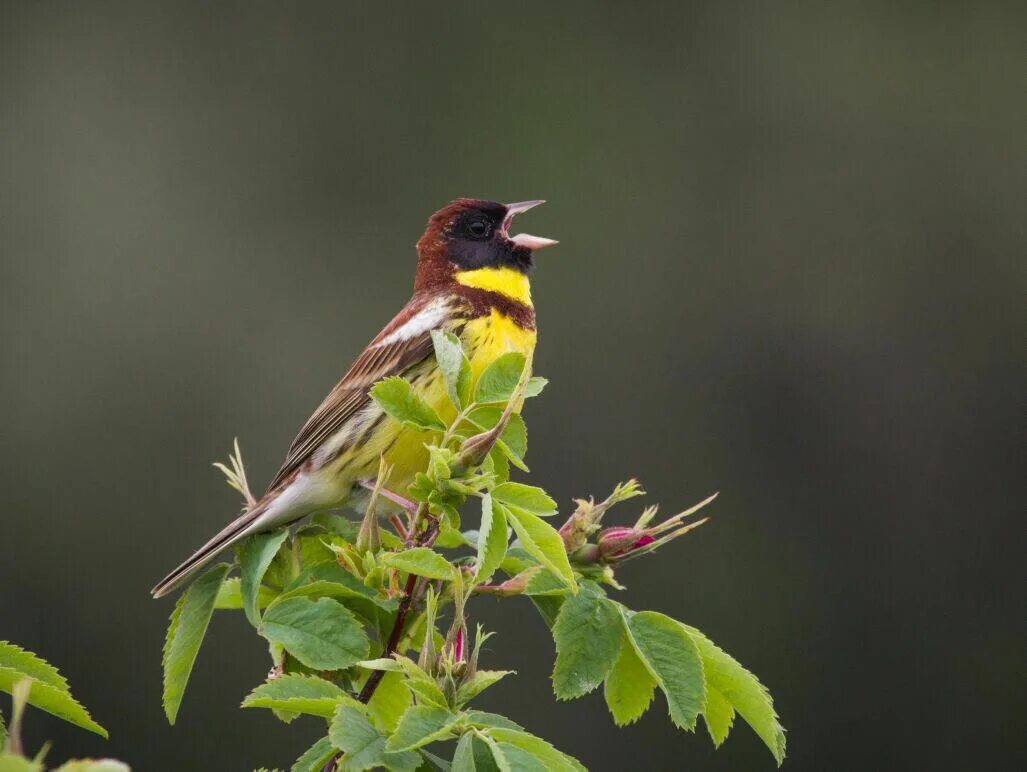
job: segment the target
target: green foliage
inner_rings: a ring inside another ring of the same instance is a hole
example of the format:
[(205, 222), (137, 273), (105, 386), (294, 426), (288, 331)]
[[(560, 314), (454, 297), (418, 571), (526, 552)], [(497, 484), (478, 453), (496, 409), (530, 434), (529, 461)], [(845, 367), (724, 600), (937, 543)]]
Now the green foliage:
[(453, 567), (446, 558), (426, 547), (417, 547), (400, 552), (388, 554), (383, 558), (384, 564), (400, 570), (404, 572), (434, 579), (451, 579), (453, 575)]
[(451, 402), (456, 409), (460, 410), (467, 406), (470, 400), (472, 384), (472, 375), (469, 361), (461, 346), (459, 339), (451, 333), (436, 330), (432, 332), (432, 337), (438, 364), (446, 382), (447, 392)]
[(284, 674), (257, 687), (241, 702), (244, 708), (255, 707), (287, 711), (291, 713), (307, 714), (331, 719), (340, 704), (354, 701), (341, 688), (323, 678), (298, 674)]
[[(642, 555), (694, 528), (697, 522), (684, 523), (698, 505), (654, 525), (655, 508), (646, 509), (632, 527), (602, 528), (601, 520), (612, 506), (643, 494), (635, 480), (620, 486), (604, 501), (581, 500), (563, 526), (550, 525), (558, 504), (543, 489), (509, 479), (511, 467), (526, 471), (527, 431), (518, 411), (524, 399), (541, 394), (546, 379), (530, 377), (521, 354), (501, 355), (474, 381), (470, 364), (455, 335), (433, 333), (437, 360), (455, 416), (449, 425), (400, 378), (388, 378), (372, 387), (371, 396), (392, 419), (425, 435), (429, 463), (408, 488), (391, 491), (416, 503), (416, 513), (393, 529), (366, 512), (362, 526), (337, 514), (321, 513), (299, 528), (252, 536), (239, 549), (237, 566), (219, 565), (199, 578), (181, 598), (172, 617), (165, 654), (165, 707), (172, 722), (212, 612), (238, 610), (269, 644), (273, 668), (267, 679), (242, 700), (242, 707), (270, 709), (280, 720), (323, 721), (324, 735), (295, 761), (293, 772), (320, 772), (330, 760), (339, 770), (390, 769), (452, 769), (457, 771), (584, 770), (582, 764), (505, 716), (474, 709), (475, 700), (513, 673), (482, 666), (486, 633), (469, 625), (468, 612), (478, 594), (529, 597), (552, 632), (556, 653), (551, 680), (557, 700), (575, 699), (600, 688), (617, 727), (640, 720), (659, 689), (675, 726), (692, 731), (700, 714), (716, 746), (724, 742), (737, 712), (764, 741), (780, 764), (785, 739), (769, 696), (756, 678), (699, 632), (655, 611), (634, 612), (606, 595), (603, 586), (621, 589), (616, 573), (622, 560)], [(236, 448), (229, 482), (246, 494), (245, 473)], [(57, 677), (29, 661), (40, 679)]]
[(497, 505), (501, 507), (508, 521), (512, 526), (523, 549), (551, 571), (566, 582), (569, 587), (576, 588), (573, 572), (562, 540), (557, 530), (531, 512), (521, 509), (513, 510)]
[[(12, 715), (9, 728), (0, 714), (0, 772), (44, 772), (43, 760), (48, 750), (48, 743), (32, 759), (26, 758), (21, 734), (27, 705), (31, 705), (75, 725), (107, 738), (108, 732), (92, 719), (88, 712), (71, 694), (68, 682), (51, 664), (35, 654), (7, 641), (0, 641), (0, 690), (11, 694)], [(110, 759), (98, 760), (72, 760), (58, 767), (65, 772), (129, 772), (126, 764)]]
[(315, 600), (305, 597), (291, 597), (277, 600), (269, 606), (265, 613), (262, 626), (264, 634), (271, 642), (279, 644), (303, 664), (316, 670), (332, 670), (346, 668), (367, 656), (369, 645), (368, 637), (352, 612), (335, 599), (324, 597)]
[(488, 581), (502, 563), (506, 555), (509, 536), (506, 516), (503, 508), (493, 506), (492, 495), (487, 493), (482, 498), (480, 528), (477, 541), (477, 556), (474, 582), (481, 583)]
[(289, 535), (288, 530), (281, 530), (268, 533), (256, 534), (243, 543), (239, 551), (241, 568), (240, 591), (243, 609), (248, 620), (255, 626), (259, 624), (258, 599), (259, 589), (264, 576), (283, 543)]
[(637, 721), (649, 707), (655, 693), (656, 681), (629, 641), (624, 636), (616, 661), (605, 682), (604, 695), (608, 707), (617, 725), (624, 726)]
[(672, 722), (681, 729), (690, 730), (694, 728), (696, 718), (704, 705), (705, 695), (705, 683), (701, 659), (696, 645), (680, 624), (670, 618), (658, 613), (646, 611), (627, 615), (627, 636), (636, 653), (665, 695)]
[(558, 699), (565, 700), (580, 697), (601, 685), (617, 660), (623, 637), (620, 612), (595, 583), (585, 582), (579, 593), (564, 602), (552, 631), (557, 652), (553, 675), (554, 690)]
[(446, 426), (436, 412), (415, 393), (407, 381), (399, 377), (388, 377), (371, 388), (370, 394), (375, 401), (388, 415), (407, 426), (419, 431), (445, 430)]
[(163, 704), (169, 723), (174, 724), (194, 663), (212, 615), (220, 587), (231, 567), (226, 564), (218, 564), (197, 579), (180, 597), (171, 616), (163, 652)]

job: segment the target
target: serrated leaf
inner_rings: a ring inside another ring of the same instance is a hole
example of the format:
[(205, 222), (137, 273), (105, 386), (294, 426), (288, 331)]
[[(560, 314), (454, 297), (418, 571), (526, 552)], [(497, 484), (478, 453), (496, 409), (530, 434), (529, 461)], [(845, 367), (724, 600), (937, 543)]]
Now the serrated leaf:
[(394, 732), (402, 715), (408, 710), (411, 704), (411, 695), (402, 676), (398, 673), (392, 672), (387, 672), (380, 682), (371, 699), (367, 704), (368, 711), (375, 725), (384, 732)]
[(527, 382), (524, 394), (525, 399), (535, 397), (541, 394), (544, 389), (548, 384), (548, 379), (540, 376), (532, 376)]
[(381, 562), (387, 565), (405, 572), (435, 579), (452, 579), (454, 568), (443, 556), (426, 547), (416, 547), (396, 553), (387, 553), (382, 556)]
[[(577, 589), (574, 577), (563, 542), (558, 532), (546, 522), (532, 513), (522, 510), (513, 510), (503, 507), (507, 520), (513, 528), (524, 550), (566, 582), (569, 588)], [(494, 506), (500, 506), (494, 502)]]
[[(243, 603), (240, 584), (241, 580), (237, 577), (230, 577), (225, 580), (220, 587), (215, 603), (215, 610), (238, 610), (243, 608)], [(273, 601), (278, 592), (262, 584), (258, 590), (257, 607), (262, 610)]]
[(179, 598), (170, 619), (163, 654), (163, 704), (169, 723), (174, 724), (191, 671), (211, 618), (218, 592), (230, 568), (229, 564), (218, 564), (194, 581)]
[(490, 743), (472, 732), (466, 732), (461, 738), (456, 749), (451, 767), (452, 772), (502, 772), (493, 754)]
[(520, 725), (508, 718), (499, 714), (484, 711), (474, 710), (469, 710), (464, 715), (467, 723), (474, 727), (483, 728), (502, 728), (516, 730), (524, 730)]
[(412, 750), (447, 736), (459, 720), (459, 716), (445, 708), (425, 705), (412, 706), (402, 717), (394, 733), (386, 742), (386, 750), (394, 752)]
[(415, 696), (420, 704), (434, 706), (448, 710), (448, 701), (438, 685), (432, 680), (406, 679), (404, 684), (414, 697)]
[(294, 762), (290, 772), (321, 772), (324, 766), (337, 751), (327, 736), (318, 740)]
[(656, 681), (637, 654), (631, 643), (625, 637), (622, 641), (618, 657), (605, 682), (604, 695), (606, 703), (617, 725), (622, 727), (632, 723), (639, 719), (649, 707), (655, 693)]
[(15, 685), (26, 679), (31, 685), (27, 698), (27, 703), (79, 727), (108, 738), (108, 732), (91, 718), (87, 710), (64, 688), (58, 687), (50, 683), (32, 678), (13, 668), (0, 666), (0, 691), (11, 693)]
[(495, 486), (492, 492), (493, 497), (508, 507), (515, 507), (532, 513), (540, 517), (547, 517), (557, 514), (557, 503), (541, 488), (514, 482), (505, 482)]
[(560, 596), (568, 594), (570, 590), (564, 581), (543, 566), (537, 565), (527, 569), (522, 573), (527, 575), (527, 580), (523, 594), (530, 596)]
[(256, 627), (260, 625), (260, 615), (258, 609), (258, 594), (261, 583), (267, 570), (282, 544), (288, 536), (288, 529), (283, 529), (275, 532), (254, 534), (244, 541), (240, 549), (240, 590), (244, 612), (250, 623)]
[(30, 678), (50, 685), (62, 691), (69, 691), (70, 688), (65, 678), (61, 676), (57, 669), (40, 657), (12, 643), (5, 641), (0, 641), (0, 667), (6, 667), (17, 671)]
[(567, 598), (563, 604), (552, 631), (557, 651), (557, 656), (552, 676), (554, 691), (558, 699), (563, 700), (578, 698), (598, 687), (606, 678), (618, 657), (623, 636), (619, 610), (605, 595), (594, 582), (584, 582), (577, 594)]
[(459, 687), (456, 693), (455, 700), (457, 704), (462, 706), (473, 699), (506, 676), (515, 673), (515, 671), (499, 670), (479, 670)]
[(519, 381), (525, 366), (525, 356), (517, 352), (507, 352), (493, 360), (479, 376), (474, 392), (474, 401), (481, 404), (496, 403), (505, 403), (510, 399)]
[(340, 703), (352, 699), (337, 686), (319, 677), (296, 674), (284, 674), (256, 687), (243, 701), (240, 707), (247, 708), (264, 708), (331, 718)]
[(489, 730), (489, 735), (498, 742), (505, 752), (504, 744), (512, 746), (528, 753), (540, 762), (543, 770), (548, 770), (558, 772), (585, 772), (585, 767), (575, 759), (563, 753), (546, 741), (525, 731), (499, 728)]
[(707, 682), (706, 689), (706, 702), (702, 712), (705, 724), (715, 747), (719, 748), (726, 739), (732, 726), (735, 714), (735, 710), (727, 699), (716, 689)]
[(695, 642), (702, 658), (707, 683), (727, 701), (756, 733), (767, 746), (780, 766), (784, 759), (786, 750), (785, 731), (779, 721), (769, 692), (756, 677), (736, 660), (713, 643), (700, 631), (692, 627), (677, 623)]
[(281, 645), (303, 664), (317, 670), (332, 670), (346, 668), (367, 657), (369, 641), (361, 625), (347, 608), (334, 599), (325, 597), (314, 600), (303, 597), (294, 597), (274, 602), (265, 612), (262, 627), (265, 637)]
[(446, 426), (434, 409), (415, 393), (408, 381), (396, 376), (391, 376), (375, 384), (370, 390), (370, 395), (381, 408), (392, 418), (419, 431), (444, 431)]
[(680, 623), (662, 614), (650, 611), (634, 613), (627, 617), (627, 632), (636, 652), (665, 695), (672, 723), (682, 729), (690, 731), (694, 729), (697, 716), (702, 710), (705, 700), (705, 683), (702, 661), (696, 644)]
[(482, 498), (481, 526), (478, 534), (476, 570), (473, 582), (479, 584), (488, 581), (502, 563), (506, 553), (509, 536), (507, 523), (504, 510), (500, 507), (494, 507), (491, 495), (487, 493)]
[(383, 766), (391, 770), (415, 770), (420, 763), (420, 755), (414, 751), (400, 752), (387, 752), (385, 738), (368, 720), (360, 710), (351, 706), (342, 706), (336, 713), (329, 728), (329, 738), (333, 745), (344, 752), (339, 768), (348, 772), (359, 772), (379, 766)]
[(453, 333), (437, 330), (433, 330), (431, 334), (434, 346), (437, 363), (443, 375), (450, 400), (457, 410), (463, 409), (469, 402), (471, 393), (472, 379), (470, 363), (463, 351), (459, 340)]

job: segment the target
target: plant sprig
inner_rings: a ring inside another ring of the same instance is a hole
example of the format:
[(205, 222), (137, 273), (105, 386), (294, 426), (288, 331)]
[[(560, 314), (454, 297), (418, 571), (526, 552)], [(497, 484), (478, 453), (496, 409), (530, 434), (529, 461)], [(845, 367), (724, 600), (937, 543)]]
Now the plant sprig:
[[(325, 722), (325, 735), (299, 757), (292, 770), (448, 767), (461, 772), (483, 768), (583, 769), (582, 764), (510, 719), (472, 707), (479, 695), (512, 673), (480, 668), (487, 633), (478, 625), (471, 642), (468, 610), (475, 595), (528, 596), (551, 632), (557, 653), (551, 680), (557, 700), (576, 699), (601, 687), (615, 725), (637, 722), (660, 691), (673, 724), (691, 732), (701, 716), (716, 747), (725, 741), (737, 713), (758, 734), (780, 765), (785, 755), (785, 737), (769, 694), (759, 681), (700, 631), (655, 611), (634, 611), (608, 596), (606, 588), (621, 589), (616, 573), (623, 562), (649, 553), (707, 521), (689, 519), (714, 496), (657, 524), (655, 507), (646, 508), (632, 526), (602, 527), (611, 508), (644, 494), (636, 480), (618, 485), (605, 501), (581, 500), (561, 527), (550, 524), (559, 507), (541, 488), (510, 480), (510, 467), (526, 470), (527, 435), (519, 409), (543, 390), (546, 380), (530, 376), (531, 363), (515, 352), (498, 357), (476, 378), (456, 336), (435, 332), (433, 345), (455, 418), (447, 422), (405, 379), (388, 377), (371, 388), (371, 397), (390, 418), (414, 430), (432, 432), (427, 465), (407, 490), (392, 490), (384, 460), (377, 479), (364, 483), (373, 493), (360, 524), (328, 512), (296, 527), (251, 537), (238, 548), (235, 561), (210, 568), (182, 595), (172, 616), (165, 653), (165, 707), (173, 723), (208, 623), (216, 610), (240, 609), (271, 648), (272, 673), (243, 700), (242, 707), (270, 709), (285, 722), (307, 714)], [(232, 487), (251, 498), (237, 443), (229, 466), (219, 465)], [(393, 515), (390, 530), (378, 515), (386, 499), (407, 512), (406, 523)], [(461, 521), (472, 512), (476, 528), (465, 530)]]

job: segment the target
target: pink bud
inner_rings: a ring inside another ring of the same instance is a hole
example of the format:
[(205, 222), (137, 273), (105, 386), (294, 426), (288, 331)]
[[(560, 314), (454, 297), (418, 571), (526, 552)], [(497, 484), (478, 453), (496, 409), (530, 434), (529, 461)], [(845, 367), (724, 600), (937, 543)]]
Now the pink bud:
[(645, 546), (654, 542), (655, 538), (646, 531), (627, 527), (613, 527), (604, 530), (600, 533), (598, 542), (600, 553), (604, 558), (622, 555)]

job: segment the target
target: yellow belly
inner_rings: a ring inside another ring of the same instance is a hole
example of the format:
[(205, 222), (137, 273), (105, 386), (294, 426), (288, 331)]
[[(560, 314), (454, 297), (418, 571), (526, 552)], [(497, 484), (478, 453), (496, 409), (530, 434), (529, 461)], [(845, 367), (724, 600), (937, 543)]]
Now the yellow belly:
[[(437, 433), (415, 431), (386, 418), (369, 435), (366, 442), (343, 452), (327, 472), (340, 485), (340, 495), (355, 481), (375, 478), (381, 454), (393, 470), (387, 486), (398, 493), (404, 493), (418, 472), (423, 472), (427, 465), (426, 445), (437, 439)], [(469, 321), (463, 329), (462, 344), (470, 362), (473, 378), (477, 379), (485, 368), (500, 355), (509, 352), (518, 352), (530, 357), (536, 342), (535, 330), (524, 330), (510, 319), (493, 310), (490, 315)], [(416, 393), (437, 411), (447, 424), (455, 418), (457, 412), (448, 399), (443, 378), (432, 357), (406, 375)]]

